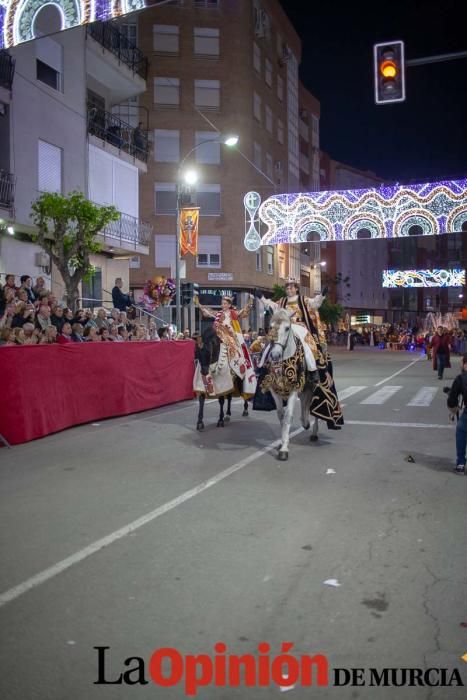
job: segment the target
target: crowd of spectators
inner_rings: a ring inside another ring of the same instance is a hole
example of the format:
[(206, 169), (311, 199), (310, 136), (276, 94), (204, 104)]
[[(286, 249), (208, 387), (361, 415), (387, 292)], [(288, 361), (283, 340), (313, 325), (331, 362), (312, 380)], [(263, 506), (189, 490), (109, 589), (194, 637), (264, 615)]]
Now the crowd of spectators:
[[(369, 329), (365, 328), (351, 331), (352, 345), (368, 346), (373, 345), (381, 349), (396, 350), (418, 350), (430, 354), (432, 340), (434, 333), (425, 333), (419, 328), (411, 328), (404, 322), (403, 324), (393, 324)], [(449, 337), (449, 343), (453, 353), (460, 355), (467, 351), (467, 333), (459, 329), (449, 330), (445, 328), (445, 332)], [(348, 342), (348, 331), (344, 330), (327, 332), (328, 344), (346, 346)]]
[(6, 274), (4, 286), (0, 282), (0, 345), (7, 346), (17, 345), (64, 344), (75, 342), (127, 342), (177, 340), (190, 338), (189, 330), (175, 336), (171, 327), (167, 326), (157, 329), (155, 321), (151, 320), (146, 324), (136, 319), (136, 310), (132, 308), (125, 311), (115, 308), (108, 310), (104, 308), (72, 310), (61, 303), (47, 288), (44, 278), (38, 277), (35, 284), (30, 276), (22, 275), (17, 286), (15, 275)]

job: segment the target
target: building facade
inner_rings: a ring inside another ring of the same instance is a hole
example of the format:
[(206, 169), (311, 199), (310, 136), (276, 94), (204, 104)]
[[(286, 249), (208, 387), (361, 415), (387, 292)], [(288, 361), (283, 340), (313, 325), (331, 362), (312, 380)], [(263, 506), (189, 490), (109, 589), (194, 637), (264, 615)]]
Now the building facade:
[[(84, 306), (111, 301), (110, 292), (118, 275), (129, 285), (129, 259), (134, 254), (147, 255), (150, 229), (139, 218), (139, 177), (146, 169), (147, 147), (135, 148), (134, 129), (112, 113), (113, 106), (146, 91), (147, 60), (114, 23), (98, 23), (43, 37), (1, 53), (0, 64), (5, 74), (7, 62), (14, 66), (9, 83), (3, 80), (0, 94), (0, 274), (44, 276), (56, 296), (65, 301), (65, 288), (59, 272), (51, 267), (49, 258), (30, 240), (34, 230), (30, 217), (31, 203), (43, 192), (69, 193), (78, 190), (98, 205), (115, 205), (120, 214), (119, 220), (111, 224), (98, 237), (103, 250), (91, 258), (96, 271), (91, 280), (83, 285), (81, 291)], [(47, 4), (42, 19), (48, 29), (54, 26), (56, 7)]]
[[(199, 180), (192, 193), (192, 202), (200, 208), (200, 233), (197, 257), (186, 256), (184, 280), (199, 283), (201, 301), (215, 307), (220, 305), (222, 293), (232, 293), (241, 307), (254, 289), (270, 291), (290, 274), (305, 281), (310, 289), (311, 256), (302, 253), (300, 246), (265, 247), (250, 253), (244, 248), (245, 218), (243, 199), (246, 192), (254, 190), (264, 199), (276, 192), (296, 191), (301, 187), (319, 186), (319, 167), (314, 149), (319, 148), (319, 103), (300, 86), (298, 74), (301, 52), (300, 40), (277, 0), (188, 0), (149, 9), (139, 15), (137, 30), (139, 48), (151, 58), (147, 90), (139, 99), (139, 107), (148, 117), (151, 146), (147, 173), (141, 179), (140, 211), (154, 225), (149, 257), (135, 257), (131, 264), (131, 284), (137, 296), (141, 294), (145, 281), (157, 275), (174, 275), (176, 246), (176, 191), (181, 165), (197, 168)], [(219, 143), (219, 132), (238, 134), (238, 146), (231, 150)], [(183, 323), (199, 328), (199, 320), (193, 307), (186, 310)], [(262, 309), (257, 305), (249, 324), (258, 327), (262, 325)]]

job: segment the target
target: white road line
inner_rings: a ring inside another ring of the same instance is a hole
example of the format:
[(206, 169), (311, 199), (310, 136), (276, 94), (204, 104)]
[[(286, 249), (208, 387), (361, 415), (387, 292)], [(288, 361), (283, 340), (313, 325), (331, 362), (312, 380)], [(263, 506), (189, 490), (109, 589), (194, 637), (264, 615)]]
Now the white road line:
[[(126, 536), (217, 484), (231, 475), (245, 467), (260, 457), (270, 452), (280, 444), (280, 440), (276, 440), (266, 447), (256, 451), (242, 460), (170, 501), (156, 508), (145, 515), (100, 539), (8, 590), (0, 595), (0, 607), (16, 599), (25, 593), (46, 582), (76, 564)], [(304, 431), (301, 427), (290, 433), (290, 439)]]
[(351, 386), (346, 388), (341, 391), (338, 391), (338, 395), (339, 401), (341, 401), (346, 399), (360, 391), (361, 391), (367, 388), (367, 386)]
[(366, 421), (350, 420), (346, 420), (345, 425), (379, 426), (396, 427), (416, 428), (439, 429), (453, 429), (453, 424), (437, 424), (415, 423), (404, 423), (388, 422)]
[(380, 389), (359, 403), (366, 405), (379, 405), (385, 403), (389, 399), (403, 387), (401, 386), (387, 386)]
[(411, 400), (406, 406), (425, 407), (430, 406), (439, 388), (427, 387), (421, 387)]
[(416, 363), (423, 359), (421, 356), (404, 367), (387, 378), (382, 380), (374, 385), (376, 387), (381, 385), (390, 380), (394, 377), (397, 376)]

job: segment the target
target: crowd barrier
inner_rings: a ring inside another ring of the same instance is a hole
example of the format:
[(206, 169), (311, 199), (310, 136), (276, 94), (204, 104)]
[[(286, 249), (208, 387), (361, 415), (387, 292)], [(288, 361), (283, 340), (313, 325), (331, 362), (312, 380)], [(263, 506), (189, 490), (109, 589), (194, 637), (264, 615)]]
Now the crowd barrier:
[(75, 343), (71, 344), (7, 347), (0, 347), (1, 382), (0, 387), (0, 433), (11, 445), (23, 443), (77, 425), (154, 408), (192, 398), (195, 342), (179, 341), (124, 343)]

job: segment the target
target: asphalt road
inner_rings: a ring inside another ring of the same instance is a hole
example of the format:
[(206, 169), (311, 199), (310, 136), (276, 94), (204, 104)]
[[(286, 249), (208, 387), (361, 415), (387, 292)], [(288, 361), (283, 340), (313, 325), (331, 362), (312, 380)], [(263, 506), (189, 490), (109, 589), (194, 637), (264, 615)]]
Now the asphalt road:
[[(311, 443), (296, 419), (288, 463), (277, 462), (274, 444), (280, 433), (275, 414), (254, 413), (242, 419), (240, 403), (235, 403), (233, 421), (223, 429), (216, 428), (217, 403), (207, 404), (204, 433), (196, 433), (194, 402), (78, 427), (10, 450), (0, 449), (1, 507), (0, 634), (1, 700), (142, 700), (186, 697), (182, 684), (166, 689), (153, 685), (98, 685), (97, 645), (110, 647), (105, 679), (118, 679), (127, 657), (143, 657), (149, 677), (149, 658), (155, 649), (172, 646), (183, 655), (214, 654), (215, 642), (224, 642), (231, 655), (255, 654), (261, 641), (271, 644), (271, 662), (285, 642), (293, 642), (292, 656), (326, 654), (330, 668), (433, 668), (457, 669), (467, 686), (467, 663), (460, 658), (467, 652), (466, 477), (454, 475), (454, 428), (449, 422), (442, 389), (458, 373), (458, 358), (440, 383), (428, 362), (415, 354), (368, 350), (334, 350), (335, 374), (347, 425), (339, 432), (322, 429), (318, 443)], [(301, 687), (299, 681), (287, 697), (296, 698), (457, 700), (466, 696), (465, 687)], [(274, 683), (266, 688), (199, 687), (197, 697), (212, 700), (277, 698), (282, 692)]]

